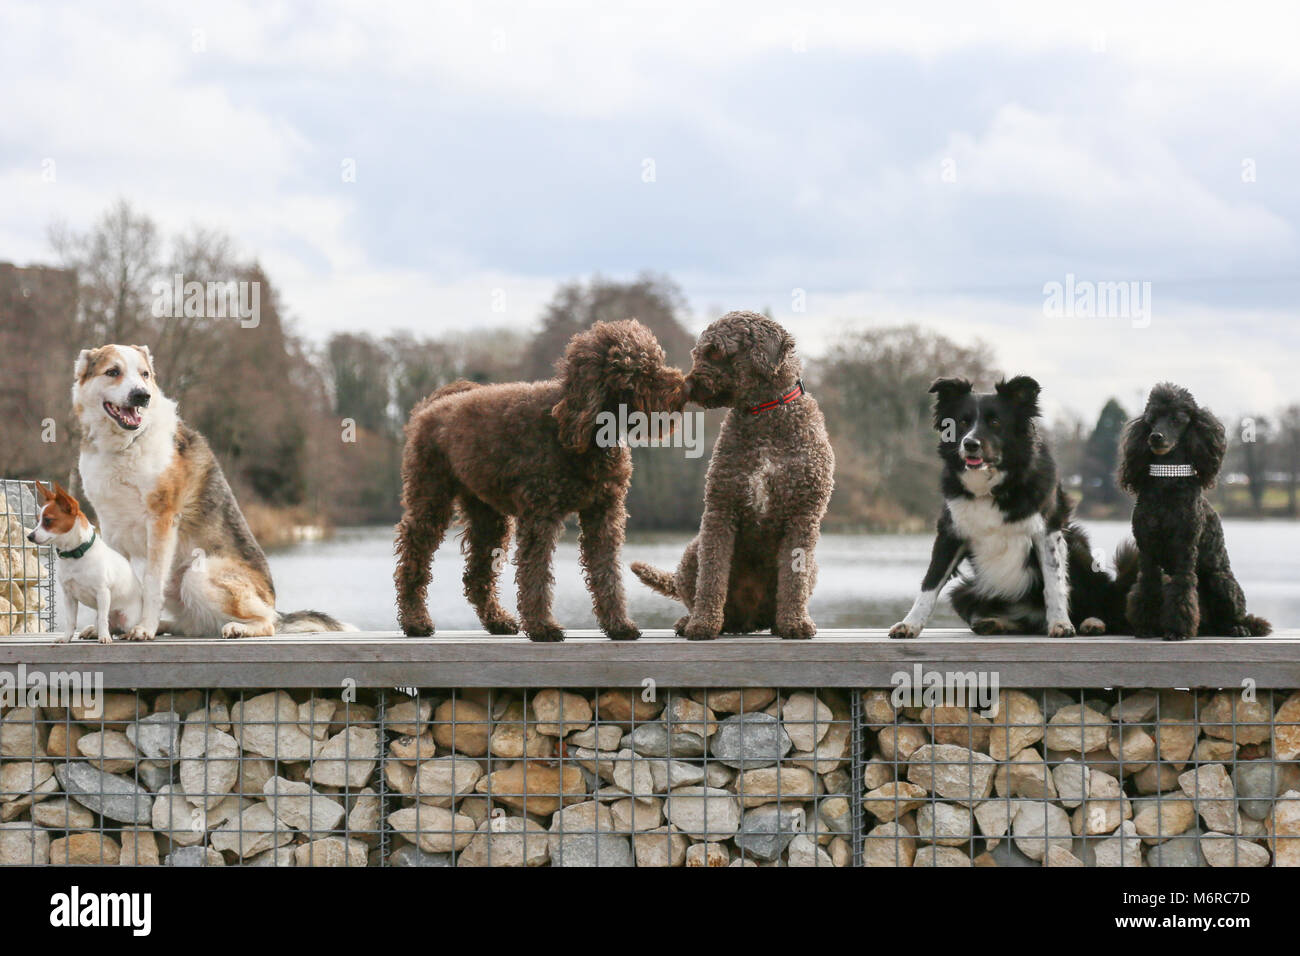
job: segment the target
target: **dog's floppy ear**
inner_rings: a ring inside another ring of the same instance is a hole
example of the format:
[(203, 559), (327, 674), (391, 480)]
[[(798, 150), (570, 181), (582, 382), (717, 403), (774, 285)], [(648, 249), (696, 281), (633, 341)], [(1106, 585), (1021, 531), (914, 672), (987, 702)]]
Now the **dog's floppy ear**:
[(1041, 390), (1037, 381), (1027, 375), (1019, 375), (1011, 379), (998, 382), (995, 386), (995, 391), (1001, 396), (1029, 410), (1032, 416), (1039, 414), (1038, 399)]
[(74, 377), (79, 384), (84, 382), (95, 362), (101, 349), (99, 348), (81, 350), (74, 366)]
[(563, 395), (550, 412), (559, 425), (559, 439), (565, 450), (580, 454), (588, 450), (594, 437), (595, 421), (606, 400), (608, 345), (608, 323), (597, 322), (590, 328), (573, 336), (566, 347), (564, 355), (557, 363), (557, 375), (562, 385)]
[(150, 350), (147, 345), (133, 345), (132, 347), (142, 355), (151, 374), (151, 377), (155, 377), (153, 362)]
[(1213, 487), (1227, 448), (1225, 427), (1207, 408), (1197, 407), (1183, 436), (1201, 487), (1208, 488)]
[(756, 354), (764, 371), (770, 376), (775, 374), (795, 347), (794, 339), (782, 326), (774, 323), (764, 323), (756, 334), (758, 338)]
[(972, 383), (965, 378), (951, 377), (945, 378), (941, 377), (934, 380), (929, 389), (930, 393), (937, 394), (937, 402), (946, 402), (972, 392)]
[(1148, 443), (1150, 428), (1144, 414), (1130, 421), (1126, 426), (1121, 439), (1120, 450), (1120, 459), (1117, 476), (1118, 483), (1122, 489), (1136, 493), (1140, 484), (1147, 475), (1151, 452)]
[(944, 413), (945, 405), (972, 392), (972, 383), (966, 379), (954, 377), (940, 378), (934, 380), (928, 391), (936, 395), (933, 418), (933, 427), (940, 432), (944, 431), (950, 419)]

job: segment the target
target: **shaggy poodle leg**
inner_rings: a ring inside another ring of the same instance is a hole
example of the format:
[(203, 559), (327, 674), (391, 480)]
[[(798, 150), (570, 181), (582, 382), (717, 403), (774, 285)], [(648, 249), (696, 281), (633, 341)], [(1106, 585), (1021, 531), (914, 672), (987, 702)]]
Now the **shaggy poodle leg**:
[(1242, 620), (1246, 615), (1246, 602), (1243, 592), (1228, 566), (1223, 568), (1201, 569), (1198, 573), (1202, 615), (1200, 632), (1212, 636), (1250, 636), (1253, 630)]
[(716, 638), (722, 629), (726, 596), (735, 544), (735, 529), (719, 511), (706, 511), (701, 524), (699, 552), (699, 573), (697, 579), (695, 602), (685, 634), (688, 639), (703, 640)]
[(694, 606), (698, 574), (698, 538), (694, 538), (684, 552), (675, 575), (675, 581), (679, 598), (685, 606), (688, 613), (675, 621), (674, 630), (678, 636), (684, 636), (690, 619), (690, 613)]
[(1139, 573), (1135, 584), (1127, 597), (1127, 617), (1137, 638), (1150, 638), (1156, 636), (1159, 631), (1162, 603), (1161, 582), (1162, 576), (1158, 564), (1144, 552), (1141, 556)]
[(778, 568), (775, 625), (772, 629), (776, 636), (789, 639), (807, 639), (816, 635), (816, 626), (807, 613), (807, 604), (811, 591), (811, 584), (815, 571), (815, 549), (819, 536), (817, 522), (807, 521), (792, 526), (783, 538), (778, 554)]
[(466, 534), (467, 556), (463, 579), (465, 593), (485, 629), (491, 634), (518, 634), (518, 622), (500, 605), (497, 584), (500, 565), (505, 559), (510, 533), (510, 522), (508, 518), (477, 499), (464, 495), (462, 499), (462, 508), (468, 523)]
[(426, 604), (432, 557), (441, 543), (454, 512), (454, 493), (451, 476), (442, 468), (430, 468), (417, 459), (418, 451), (410, 441), (403, 466), (404, 498), (404, 515), (397, 527), (395, 548), (398, 558), (395, 573), (399, 623), (406, 636), (429, 636), (435, 631), (429, 615)]
[(599, 626), (612, 640), (635, 640), (641, 635), (636, 626), (627, 616), (621, 569), (619, 565), (619, 553), (625, 538), (626, 513), (621, 501), (599, 508), (580, 512), (580, 557), (588, 587), (593, 597), (593, 605)]
[(1181, 566), (1171, 570), (1168, 582), (1164, 585), (1162, 598), (1161, 631), (1165, 640), (1184, 640), (1198, 634), (1200, 617), (1197, 575), (1191, 568)]
[(517, 566), (518, 604), (524, 630), (530, 640), (541, 642), (563, 641), (564, 632), (552, 617), (552, 601), (554, 582), (552, 571), (552, 556), (557, 541), (563, 529), (562, 521), (552, 518), (521, 518), (518, 523)]

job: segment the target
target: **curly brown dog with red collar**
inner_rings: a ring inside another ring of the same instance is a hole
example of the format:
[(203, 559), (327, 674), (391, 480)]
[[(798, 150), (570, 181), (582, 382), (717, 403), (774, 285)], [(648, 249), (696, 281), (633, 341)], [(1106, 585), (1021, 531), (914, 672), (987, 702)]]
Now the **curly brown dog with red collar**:
[(638, 562), (630, 567), (648, 587), (683, 602), (690, 613), (678, 621), (675, 630), (693, 640), (711, 639), (722, 633), (747, 633), (769, 628), (782, 638), (811, 638), (817, 629), (806, 608), (816, 580), (815, 549), (833, 486), (834, 457), (819, 406), (804, 390), (793, 338), (777, 323), (754, 312), (731, 312), (709, 326), (699, 338), (686, 384), (689, 400), (706, 408), (729, 407), (709, 465), (700, 531), (687, 549), (674, 575)]

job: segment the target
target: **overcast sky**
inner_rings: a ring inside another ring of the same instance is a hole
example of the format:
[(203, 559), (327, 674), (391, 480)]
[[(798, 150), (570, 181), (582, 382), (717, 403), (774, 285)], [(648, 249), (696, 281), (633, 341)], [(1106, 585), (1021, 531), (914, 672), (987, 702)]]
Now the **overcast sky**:
[[(1065, 405), (1091, 418), (1111, 393), (1132, 406), (1155, 379), (1177, 379), (1225, 415), (1300, 401), (1300, 136), (1300, 15), (1295, 4), (1167, 4), (917, 3), (833, 7), (753, 0), (707, 11), (660, 2), (583, 4), (559, 10), (521, 3), (104, 4), (6, 0), (0, 12), (0, 261), (52, 262), (46, 228), (57, 219), (84, 230), (115, 197), (124, 196), (172, 231), (197, 223), (226, 229), (246, 256), (261, 259), (300, 330), (319, 341), (332, 331), (530, 326), (557, 283), (573, 277), (667, 272), (686, 289), (696, 330), (726, 308), (770, 308), (813, 354), (844, 328), (915, 321), (990, 343), (1007, 371), (1035, 374), (1052, 409)], [(1150, 283), (1146, 314), (1048, 315), (1044, 286), (1073, 281)]]

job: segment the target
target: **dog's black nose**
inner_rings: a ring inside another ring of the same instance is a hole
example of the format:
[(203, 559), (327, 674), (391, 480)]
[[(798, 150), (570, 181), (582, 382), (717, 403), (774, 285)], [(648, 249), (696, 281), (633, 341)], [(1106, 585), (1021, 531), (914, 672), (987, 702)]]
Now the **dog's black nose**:
[(973, 454), (979, 452), (981, 447), (979, 441), (971, 438), (964, 438), (961, 444), (962, 452)]
[(36, 544), (35, 533), (35, 529), (27, 534), (26, 539)]
[(1152, 432), (1149, 439), (1151, 443), (1163, 445), (1165, 442), (1165, 436), (1160, 432)]
[(129, 394), (128, 399), (131, 405), (135, 407), (143, 407), (148, 406), (151, 396), (147, 390), (143, 389), (134, 389)]

